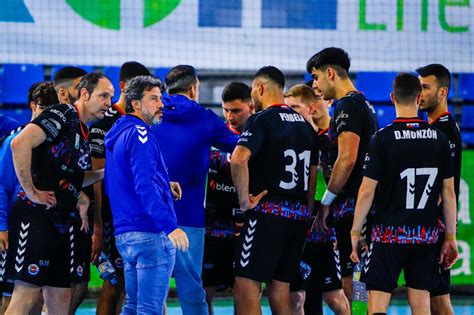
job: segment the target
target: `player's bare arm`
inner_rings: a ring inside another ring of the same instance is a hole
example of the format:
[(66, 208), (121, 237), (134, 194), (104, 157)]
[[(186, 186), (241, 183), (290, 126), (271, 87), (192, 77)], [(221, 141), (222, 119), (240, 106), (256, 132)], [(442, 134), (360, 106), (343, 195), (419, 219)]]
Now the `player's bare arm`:
[(357, 251), (361, 237), (361, 231), (370, 209), (372, 205), (378, 181), (375, 180), (368, 177), (364, 177), (359, 190), (354, 216), (354, 219), (351, 231), (352, 252), (350, 257), (353, 262), (359, 262), (359, 259)]
[(31, 170), (32, 150), (38, 146), (46, 140), (46, 135), (41, 128), (33, 124), (29, 124), (25, 128), (12, 142), (11, 146), (15, 170), (20, 183), (29, 199), (36, 203), (46, 205), (48, 209), (56, 205), (56, 199), (53, 191), (42, 191), (35, 188), (32, 179)]

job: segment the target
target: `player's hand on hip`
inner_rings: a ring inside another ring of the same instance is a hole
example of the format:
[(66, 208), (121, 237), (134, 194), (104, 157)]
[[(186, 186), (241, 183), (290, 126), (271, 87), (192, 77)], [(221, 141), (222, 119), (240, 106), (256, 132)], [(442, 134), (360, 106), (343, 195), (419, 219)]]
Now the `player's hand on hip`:
[(168, 235), (168, 237), (171, 241), (175, 248), (184, 252), (188, 250), (189, 246), (189, 241), (187, 236), (185, 232), (179, 228), (177, 228)]
[(182, 196), (182, 190), (178, 182), (170, 182), (171, 192), (172, 190), (172, 195), (174, 200), (181, 200)]
[(0, 231), (0, 249), (1, 251), (5, 251), (8, 250), (8, 231)]
[(240, 202), (240, 210), (245, 211), (255, 208), (259, 203), (262, 198), (268, 193), (268, 190), (265, 190), (255, 196), (251, 194), (249, 194), (248, 199), (244, 200)]
[(329, 215), (329, 206), (325, 205), (322, 205), (320, 208), (316, 217), (316, 222), (315, 220), (317, 230), (323, 233), (328, 233), (329, 229), (326, 223), (328, 215)]
[(444, 265), (444, 267), (446, 270), (451, 268), (455, 263), (457, 260), (459, 255), (456, 240), (445, 240), (443, 243), (440, 253), (440, 256), (439, 263)]
[(56, 199), (55, 195), (53, 191), (45, 191), (34, 189), (34, 191), (30, 194), (28, 194), (28, 198), (35, 203), (45, 205), (47, 210), (55, 206), (57, 202)]

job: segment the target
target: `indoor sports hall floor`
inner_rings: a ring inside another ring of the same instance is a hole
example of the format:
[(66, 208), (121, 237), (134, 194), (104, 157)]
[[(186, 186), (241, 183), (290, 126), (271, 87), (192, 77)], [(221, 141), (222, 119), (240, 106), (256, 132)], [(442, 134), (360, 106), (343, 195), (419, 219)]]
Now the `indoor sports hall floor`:
[[(474, 314), (474, 298), (465, 297), (453, 299), (454, 309), (455, 315), (470, 315)], [(393, 300), (388, 311), (388, 315), (406, 315), (411, 314), (406, 299), (398, 298)], [(216, 300), (214, 311), (215, 315), (233, 315), (233, 304), (231, 299), (226, 298), (222, 299)], [(95, 314), (95, 306), (97, 301), (93, 300), (87, 300), (81, 307), (76, 314), (79, 315), (90, 315)], [(182, 313), (176, 300), (173, 300), (168, 303), (168, 315), (181, 315)], [(262, 315), (270, 315), (271, 312), (267, 302), (263, 301), (264, 306)], [(324, 315), (328, 314), (333, 314), (326, 305), (324, 308)]]

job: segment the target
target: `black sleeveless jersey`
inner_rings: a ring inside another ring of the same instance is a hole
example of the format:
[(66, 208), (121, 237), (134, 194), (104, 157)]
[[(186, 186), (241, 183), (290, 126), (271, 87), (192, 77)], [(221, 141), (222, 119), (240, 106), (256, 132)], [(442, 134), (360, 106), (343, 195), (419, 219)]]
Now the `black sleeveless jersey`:
[(307, 195), (310, 172), (310, 166), (317, 165), (318, 157), (318, 149), (316, 143), (316, 133), (309, 123), (300, 115), (291, 108), (285, 105), (273, 105), (265, 110), (250, 117), (240, 138), (237, 145), (246, 146), (252, 153), (249, 163), (250, 187), (250, 193), (255, 195), (266, 189), (268, 192), (263, 201), (292, 202), (307, 204)]
[(372, 137), (364, 164), (364, 175), (378, 181), (374, 202), (376, 210), (373, 217), (372, 240), (376, 242), (393, 243), (436, 243), (438, 239), (438, 199), (442, 190), (443, 180), (453, 176), (453, 168), (449, 144), (445, 135), (437, 129), (417, 118), (404, 119), (399, 117), (390, 125), (380, 130)]

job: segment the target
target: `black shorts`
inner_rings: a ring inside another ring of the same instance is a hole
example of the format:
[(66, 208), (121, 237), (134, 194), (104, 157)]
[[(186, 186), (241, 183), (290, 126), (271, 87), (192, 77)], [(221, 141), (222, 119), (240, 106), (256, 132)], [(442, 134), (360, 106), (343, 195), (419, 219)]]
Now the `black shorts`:
[(235, 276), (247, 278), (260, 282), (270, 283), (274, 279), (283, 282), (289, 283), (299, 275), (299, 266), (306, 234), (306, 221), (300, 221), (270, 214), (250, 210), (247, 211), (243, 230), (237, 242), (237, 248), (235, 258)]
[(116, 271), (117, 277), (124, 277), (124, 263), (122, 257), (118, 251), (114, 234), (114, 230), (112, 221), (104, 218), (103, 221), (103, 229), (104, 249), (104, 253), (108, 256)]
[(71, 258), (72, 262), (72, 266), (70, 270), (71, 276), (71, 283), (78, 284), (78, 283), (87, 282), (90, 280), (91, 247), (91, 239), (90, 235), (80, 230), (81, 224), (79, 223), (71, 227), (72, 231), (70, 234), (71, 245), (72, 254)]
[(233, 263), (234, 259), (235, 247), (236, 240), (229, 238), (218, 238), (209, 236), (205, 236), (204, 253), (202, 275), (203, 287), (217, 287), (218, 292), (229, 287), (233, 287), (234, 279)]
[[(440, 271), (440, 284), (435, 288), (431, 290), (430, 291), (430, 295), (431, 297), (435, 297), (445, 295), (450, 293), (450, 285), (451, 269), (445, 270), (443, 265), (439, 265)], [(438, 253), (440, 252), (442, 245), (444, 241), (444, 233), (439, 237), (438, 248)]]
[(67, 232), (60, 234), (43, 206), (34, 206), (30, 205), (25, 201), (17, 199), (12, 208), (9, 220), (9, 248), (7, 258), (7, 277), (16, 280), (20, 280), (38, 286), (65, 287), (70, 287), (71, 283), (70, 275), (71, 263), (71, 247), (70, 236)]
[(302, 261), (311, 267), (311, 272), (305, 281), (301, 276), (296, 282), (290, 283), (290, 292), (305, 290), (305, 291), (316, 290), (324, 293), (340, 289), (342, 289), (339, 254), (338, 250), (335, 250), (333, 243), (308, 243), (307, 241), (303, 252)]
[(3, 296), (11, 296), (13, 291), (14, 282), (10, 279), (7, 276), (7, 272), (6, 272), (8, 268), (7, 265), (7, 251), (2, 251), (0, 255), (0, 289), (2, 293)]
[(352, 228), (353, 220), (353, 215), (347, 215), (342, 218), (335, 223), (336, 236), (337, 242), (337, 248), (339, 251), (340, 260), (341, 264), (341, 276), (343, 277), (352, 276), (353, 272), (354, 264), (350, 259), (350, 255), (352, 251), (352, 246), (351, 241), (350, 232)]
[(440, 271), (438, 261), (437, 263), (438, 255), (437, 244), (387, 244), (378, 242), (369, 244), (369, 249), (365, 266), (361, 277), (361, 281), (366, 283), (367, 290), (376, 290), (391, 293), (397, 286), (397, 282), (402, 269), (404, 272), (407, 287), (420, 290), (431, 290), (439, 285), (440, 277)]

